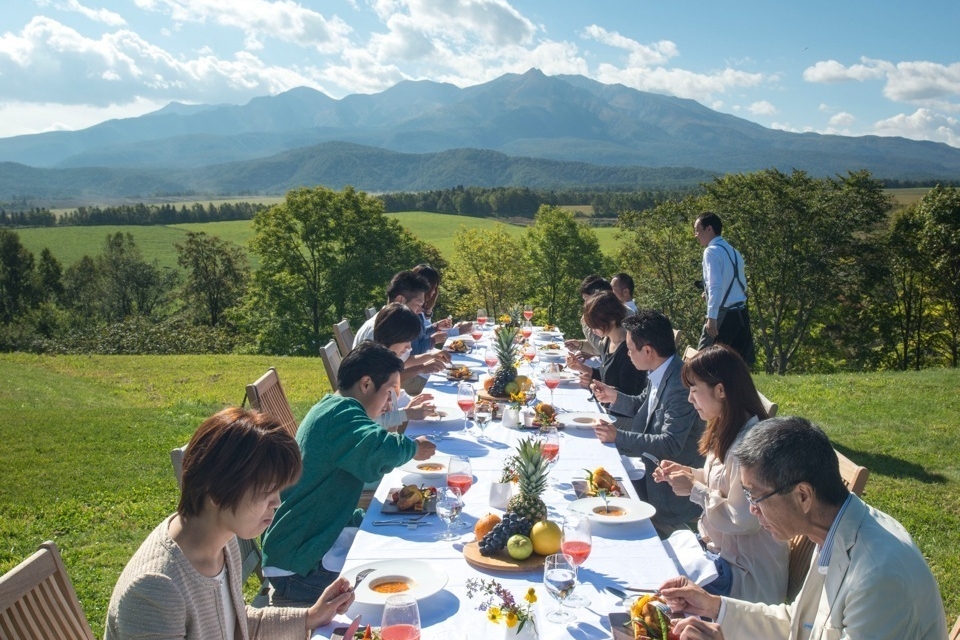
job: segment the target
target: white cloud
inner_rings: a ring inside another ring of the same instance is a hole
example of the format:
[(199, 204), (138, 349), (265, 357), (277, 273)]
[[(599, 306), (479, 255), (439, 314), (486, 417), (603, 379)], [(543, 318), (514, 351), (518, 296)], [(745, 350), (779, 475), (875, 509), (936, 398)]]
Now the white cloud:
[(765, 100), (752, 103), (747, 109), (752, 115), (770, 116), (775, 115), (780, 112), (773, 104)]
[(845, 112), (839, 112), (831, 117), (828, 122), (829, 127), (834, 128), (846, 128), (853, 124), (857, 119), (852, 114)]
[(806, 81), (816, 83), (830, 83), (884, 79), (885, 83), (883, 91), (885, 97), (894, 101), (924, 104), (930, 101), (938, 100), (956, 108), (960, 94), (960, 62), (947, 65), (926, 61), (909, 61), (896, 63), (862, 57), (860, 63), (847, 67), (833, 60), (817, 63), (803, 72), (803, 77)]
[(850, 81), (863, 81), (883, 78), (887, 70), (883, 67), (891, 67), (890, 63), (884, 63), (880, 61), (869, 61), (863, 58), (865, 64), (851, 65), (849, 68), (834, 60), (821, 61), (803, 71), (803, 80), (814, 83), (836, 83)]
[(835, 111), (835, 109), (827, 104), (825, 103), (820, 103), (817, 110), (823, 113), (830, 113), (834, 111)]
[(884, 136), (900, 136), (917, 140), (928, 140), (945, 143), (955, 147), (960, 147), (960, 119), (946, 116), (936, 113), (928, 109), (920, 108), (911, 115), (901, 114), (876, 122), (874, 128), (876, 134)]
[(389, 26), (390, 22), (398, 16), (403, 16), (425, 35), (442, 39), (456, 45), (477, 42), (500, 46), (530, 44), (537, 30), (534, 24), (504, 0), (374, 0), (373, 7), (382, 21)]
[(629, 55), (628, 66), (639, 66), (643, 67), (666, 64), (670, 59), (680, 55), (675, 43), (666, 39), (650, 45), (644, 45), (632, 39), (626, 37), (614, 31), (608, 31), (594, 24), (587, 27), (583, 34), (583, 38), (592, 39), (607, 45), (627, 51)]
[(0, 137), (4, 137), (60, 130), (75, 130), (85, 128), (110, 119), (136, 117), (157, 110), (165, 103), (141, 99), (136, 99), (124, 104), (112, 104), (101, 107), (87, 105), (10, 101), (0, 104)]
[(146, 10), (166, 13), (177, 23), (203, 23), (207, 21), (241, 30), (251, 43), (258, 43), (267, 37), (315, 49), (322, 53), (335, 54), (345, 45), (347, 36), (352, 32), (352, 28), (338, 17), (328, 19), (321, 14), (289, 0), (133, 0), (139, 7)]
[(118, 14), (105, 8), (93, 9), (87, 7), (83, 5), (77, 0), (68, 0), (65, 2), (53, 5), (60, 10), (79, 13), (92, 21), (99, 22), (113, 27), (117, 27), (126, 25), (126, 20)]

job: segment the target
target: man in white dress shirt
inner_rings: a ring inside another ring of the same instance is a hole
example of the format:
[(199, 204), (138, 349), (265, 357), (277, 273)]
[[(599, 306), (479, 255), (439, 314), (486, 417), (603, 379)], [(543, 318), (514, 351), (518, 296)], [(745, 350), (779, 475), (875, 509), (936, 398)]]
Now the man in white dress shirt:
[(944, 640), (947, 636), (945, 615), (939, 588), (922, 554), (904, 528), (894, 518), (867, 505), (844, 486), (835, 452), (824, 432), (801, 417), (776, 417), (757, 424), (731, 452), (738, 459), (745, 494), (762, 527), (784, 542), (801, 533), (817, 544), (804, 584), (791, 604), (767, 605), (710, 595), (686, 578), (671, 578), (660, 590), (672, 610), (707, 617), (715, 623), (688, 616), (676, 624), (679, 637), (719, 640), (724, 638), (807, 639)]
[(611, 282), (612, 289), (614, 293), (627, 309), (629, 315), (637, 312), (637, 305), (633, 299), (634, 295), (634, 280), (629, 274), (622, 272), (614, 276)]
[(719, 216), (711, 212), (706, 212), (698, 216), (694, 224), (694, 235), (704, 249), (702, 262), (704, 294), (707, 304), (706, 318), (699, 343), (698, 350), (716, 343), (726, 344), (738, 352), (747, 364), (752, 366), (755, 361), (755, 351), (750, 327), (743, 256), (722, 237), (722, 223)]

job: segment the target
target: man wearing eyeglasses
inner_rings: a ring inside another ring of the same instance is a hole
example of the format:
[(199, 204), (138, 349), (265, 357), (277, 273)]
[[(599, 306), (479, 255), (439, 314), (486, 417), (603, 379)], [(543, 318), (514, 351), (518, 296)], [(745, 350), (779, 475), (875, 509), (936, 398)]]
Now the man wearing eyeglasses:
[(947, 636), (945, 615), (938, 586), (925, 560), (905, 529), (893, 518), (869, 506), (847, 490), (841, 478), (836, 454), (823, 431), (801, 417), (772, 418), (755, 426), (732, 451), (741, 466), (741, 481), (747, 498), (761, 525), (777, 539), (786, 541), (802, 533), (818, 545), (804, 583), (794, 602), (783, 605), (756, 604), (708, 594), (686, 578), (675, 578), (662, 585), (661, 594), (673, 610), (714, 619), (712, 623), (691, 616), (678, 622), (674, 630), (683, 638), (788, 638), (792, 640), (855, 638), (875, 640), (911, 638), (944, 640)]

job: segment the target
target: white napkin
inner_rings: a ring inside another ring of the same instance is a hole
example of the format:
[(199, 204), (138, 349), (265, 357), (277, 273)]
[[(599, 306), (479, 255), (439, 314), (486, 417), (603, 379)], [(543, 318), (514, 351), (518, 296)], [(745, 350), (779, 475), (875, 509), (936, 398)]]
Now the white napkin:
[(668, 539), (663, 541), (664, 547), (668, 554), (678, 565), (685, 575), (700, 586), (714, 581), (718, 576), (714, 562), (708, 558), (693, 532), (687, 529), (676, 530)]
[(357, 527), (346, 527), (341, 532), (334, 544), (322, 558), (322, 565), (325, 570), (337, 573), (341, 572), (347, 555), (352, 545), (353, 541), (359, 530)]
[(642, 479), (645, 475), (646, 469), (644, 459), (639, 457), (629, 457), (621, 455), (621, 459), (628, 478), (632, 481)]

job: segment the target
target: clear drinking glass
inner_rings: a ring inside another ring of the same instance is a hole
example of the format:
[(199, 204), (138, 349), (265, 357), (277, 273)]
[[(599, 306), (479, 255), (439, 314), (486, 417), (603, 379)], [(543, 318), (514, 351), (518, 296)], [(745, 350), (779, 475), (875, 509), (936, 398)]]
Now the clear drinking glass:
[(492, 347), (488, 347), (484, 353), (484, 362), (487, 367), (487, 372), (491, 377), (494, 373), (494, 368), (498, 365), (499, 361), (495, 349)]
[(528, 321), (532, 320), (534, 313), (533, 306), (529, 304), (525, 304), (523, 312), (523, 317)]
[(493, 409), (489, 402), (481, 401), (475, 406), (474, 413), (474, 420), (478, 426), (479, 432), (478, 440), (483, 441), (489, 440), (484, 431), (487, 422), (492, 419)]
[(474, 409), (476, 402), (476, 396), (474, 387), (471, 382), (463, 381), (458, 384), (457, 393), (457, 403), (463, 412), (464, 416), (463, 432), (466, 433), (468, 428), (468, 415), (470, 411)]
[(546, 615), (547, 620), (558, 623), (566, 623), (576, 618), (572, 613), (563, 610), (563, 601), (574, 592), (577, 581), (577, 568), (568, 554), (559, 553), (545, 557), (543, 582), (548, 593), (558, 601), (557, 611), (552, 611)]
[(477, 314), (477, 323), (480, 327), (482, 331), (488, 319), (487, 311), (483, 308), (479, 308)]
[[(592, 539), (589, 518), (585, 515), (573, 513), (568, 513), (564, 518), (562, 527), (561, 552), (569, 556), (577, 568), (581, 567), (590, 554), (592, 547)], [(592, 604), (589, 599), (579, 594), (574, 593), (566, 599), (564, 604), (571, 607), (583, 607)]]
[(398, 594), (388, 597), (385, 603), (381, 624), (380, 636), (384, 640), (420, 640), (420, 616), (416, 599), (409, 594)]
[[(462, 496), (469, 490), (473, 483), (473, 479), (472, 466), (470, 460), (467, 456), (458, 455), (451, 457), (448, 463), (447, 478), (447, 486), (457, 488)], [(455, 524), (456, 528), (464, 528), (468, 526), (462, 520), (458, 520)]]
[(551, 403), (555, 408), (554, 399), (554, 389), (558, 387), (561, 379), (560, 368), (557, 363), (548, 363), (543, 369), (543, 383), (550, 391)]
[(437, 537), (438, 539), (447, 540), (457, 539), (460, 536), (452, 530), (451, 525), (459, 520), (463, 506), (462, 498), (460, 490), (455, 487), (448, 487), (438, 488), (436, 503), (436, 512), (441, 521), (445, 523), (446, 527), (445, 531)]

